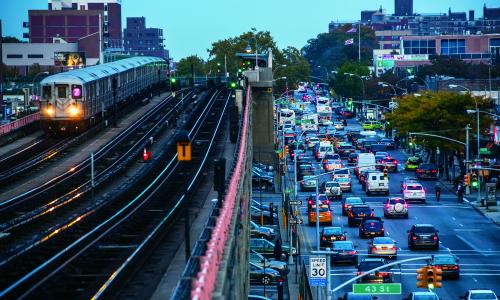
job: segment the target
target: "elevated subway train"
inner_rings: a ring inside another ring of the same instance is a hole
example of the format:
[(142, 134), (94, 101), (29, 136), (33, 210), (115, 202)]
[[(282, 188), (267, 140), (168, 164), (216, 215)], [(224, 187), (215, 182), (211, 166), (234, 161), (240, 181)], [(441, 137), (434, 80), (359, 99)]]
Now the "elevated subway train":
[(99, 65), (69, 71), (49, 76), (42, 80), (40, 84), (42, 88), (41, 107), (41, 123), (43, 130), (55, 135), (81, 132), (99, 121), (108, 112), (112, 111), (114, 106), (118, 107), (127, 101), (142, 93), (146, 92), (166, 80), (167, 61), (154, 57), (133, 57)]

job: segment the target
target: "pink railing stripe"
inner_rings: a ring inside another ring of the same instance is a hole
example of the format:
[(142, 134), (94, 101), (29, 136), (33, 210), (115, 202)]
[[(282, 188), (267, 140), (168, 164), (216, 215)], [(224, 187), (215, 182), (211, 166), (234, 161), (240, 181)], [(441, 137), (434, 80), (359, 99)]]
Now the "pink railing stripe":
[(250, 95), (250, 87), (246, 92), (246, 102), (243, 119), (240, 144), (238, 150), (238, 157), (233, 175), (230, 180), (221, 212), (217, 218), (215, 227), (210, 238), (205, 255), (200, 258), (200, 270), (193, 282), (193, 287), (191, 293), (191, 299), (196, 300), (210, 300), (216, 285), (217, 274), (223, 257), (225, 245), (227, 240), (236, 199), (238, 192), (238, 187), (242, 177), (245, 159), (245, 153), (247, 145), (248, 120), (249, 112), (249, 106), (251, 102)]
[(40, 114), (38, 111), (37, 113), (31, 114), (27, 116), (21, 118), (8, 124), (7, 124), (0, 126), (0, 135), (6, 134), (12, 131), (20, 128), (31, 123), (40, 119)]

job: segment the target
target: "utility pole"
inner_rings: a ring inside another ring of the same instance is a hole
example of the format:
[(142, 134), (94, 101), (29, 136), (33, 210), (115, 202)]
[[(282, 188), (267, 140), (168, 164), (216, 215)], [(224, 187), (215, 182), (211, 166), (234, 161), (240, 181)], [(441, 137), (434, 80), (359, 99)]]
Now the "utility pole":
[[(465, 129), (466, 131), (466, 147), (465, 145), (466, 156), (465, 173), (468, 174), (469, 172), (469, 168), (468, 166), (470, 162), (469, 161), (470, 157), (469, 148), (469, 129), (470, 129), (469, 125), (466, 125)], [(466, 189), (465, 193), (468, 194), (466, 195), (470, 194), (470, 188), (467, 184)]]
[(361, 19), (358, 24), (358, 62), (360, 62), (360, 56), (361, 40)]

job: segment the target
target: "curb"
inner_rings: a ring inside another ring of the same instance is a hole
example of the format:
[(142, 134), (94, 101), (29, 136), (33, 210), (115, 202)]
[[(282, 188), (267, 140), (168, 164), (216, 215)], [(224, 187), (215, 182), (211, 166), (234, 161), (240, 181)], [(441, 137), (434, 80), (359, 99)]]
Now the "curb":
[(466, 202), (471, 206), (478, 212), (483, 216), (498, 226), (500, 226), (500, 220), (498, 221), (497, 221), (490, 217), (484, 212), (481, 210), (476, 206), (469, 201)]

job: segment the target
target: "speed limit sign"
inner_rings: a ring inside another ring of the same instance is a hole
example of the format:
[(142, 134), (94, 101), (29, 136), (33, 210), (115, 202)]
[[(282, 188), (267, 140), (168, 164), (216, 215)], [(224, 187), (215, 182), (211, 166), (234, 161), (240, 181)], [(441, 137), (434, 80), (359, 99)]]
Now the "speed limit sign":
[(311, 287), (312, 286), (326, 286), (326, 278), (327, 274), (326, 263), (326, 258), (324, 257), (315, 257), (311, 256), (309, 259), (310, 271), (310, 275), (309, 279)]

